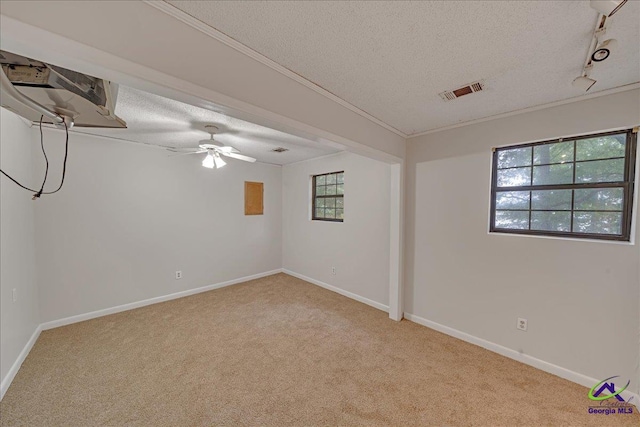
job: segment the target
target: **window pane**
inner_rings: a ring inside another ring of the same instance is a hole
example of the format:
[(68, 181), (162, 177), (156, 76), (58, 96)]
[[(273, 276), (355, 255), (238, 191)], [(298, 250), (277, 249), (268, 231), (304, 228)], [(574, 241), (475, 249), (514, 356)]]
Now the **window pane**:
[(344, 203), (343, 199), (344, 187), (344, 172), (334, 172), (331, 173), (313, 176), (313, 185), (314, 197), (312, 205), (313, 219), (322, 220), (342, 220), (344, 213)]
[(604, 189), (579, 189), (575, 190), (574, 210), (616, 210), (621, 211), (623, 207), (623, 198), (624, 192), (622, 188), (608, 188)]
[(573, 164), (556, 164), (558, 165), (544, 166), (534, 166), (533, 171), (533, 185), (569, 184), (573, 182)]
[(492, 192), (494, 193), (491, 230), (527, 234), (545, 234), (551, 236), (563, 235), (592, 238), (629, 240), (631, 219), (629, 209), (633, 196), (626, 191), (634, 186), (634, 177), (629, 175), (629, 165), (635, 164), (636, 135), (629, 129), (610, 135), (581, 136), (544, 142), (518, 145), (496, 149), (494, 155)]
[(531, 205), (533, 210), (571, 210), (571, 204), (572, 190), (541, 190), (537, 191), (532, 191), (532, 200)]
[(529, 215), (529, 211), (496, 211), (495, 220), (495, 228), (514, 229), (528, 229)]
[(534, 147), (534, 164), (543, 164), (558, 163), (573, 162), (573, 156), (574, 144), (572, 140), (567, 142), (549, 144), (545, 144)]
[(529, 198), (530, 194), (529, 191), (509, 191), (505, 192), (496, 192), (496, 209), (529, 209)]
[(526, 166), (531, 165), (531, 147), (522, 148), (503, 150), (498, 150), (498, 169), (507, 168), (521, 166)]
[(576, 163), (576, 183), (595, 182), (616, 182), (624, 180), (624, 159), (617, 159), (613, 160), (603, 160), (580, 163)]
[(626, 134), (619, 134), (617, 135), (610, 135), (576, 141), (576, 160), (582, 160), (603, 159), (615, 157), (625, 157)]
[(612, 234), (616, 235), (621, 234), (622, 222), (622, 213), (606, 212), (574, 212), (574, 232), (602, 234)]
[(520, 168), (500, 170), (498, 172), (497, 183), (498, 187), (504, 187), (517, 186), (530, 185), (531, 181), (531, 168), (527, 167), (525, 168)]
[(571, 212), (565, 211), (532, 211), (531, 216), (531, 229), (535, 230), (556, 231), (567, 232), (571, 231)]

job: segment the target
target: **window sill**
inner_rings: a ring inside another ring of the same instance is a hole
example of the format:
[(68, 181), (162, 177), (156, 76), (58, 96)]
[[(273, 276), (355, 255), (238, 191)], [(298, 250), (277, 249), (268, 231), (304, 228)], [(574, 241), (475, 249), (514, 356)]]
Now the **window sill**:
[(555, 240), (561, 240), (579, 242), (594, 243), (598, 243), (613, 244), (627, 246), (636, 246), (634, 241), (613, 240), (603, 239), (581, 238), (564, 236), (553, 236), (545, 235), (527, 234), (513, 233), (497, 231), (488, 231), (487, 234), (490, 235), (516, 237), (535, 238)]

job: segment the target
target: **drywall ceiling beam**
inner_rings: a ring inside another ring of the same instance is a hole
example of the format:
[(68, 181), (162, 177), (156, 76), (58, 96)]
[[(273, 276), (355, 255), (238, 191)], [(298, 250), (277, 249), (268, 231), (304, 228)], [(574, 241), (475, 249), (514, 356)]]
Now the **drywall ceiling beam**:
[(344, 145), (351, 151), (392, 163), (404, 157), (406, 138), (292, 79), (265, 64), (148, 4), (141, 2), (44, 2), (3, 2), (0, 45), (5, 49), (29, 56), (39, 55), (38, 59), (125, 84), (137, 79), (140, 84), (196, 97), (222, 109), (228, 114), (288, 132), (312, 135), (320, 142), (330, 141)]

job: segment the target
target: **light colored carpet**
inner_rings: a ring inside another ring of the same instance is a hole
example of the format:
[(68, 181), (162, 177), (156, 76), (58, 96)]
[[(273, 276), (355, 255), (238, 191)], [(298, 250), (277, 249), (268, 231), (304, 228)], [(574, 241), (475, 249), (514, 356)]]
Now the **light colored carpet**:
[(405, 320), (393, 323), (385, 313), (287, 275), (279, 274), (258, 280), (43, 332), (1, 403), (1, 425), (56, 426), (140, 425), (157, 426), (215, 425), (272, 426), (384, 425), (395, 426), (459, 425), (516, 426), (640, 425), (639, 415), (588, 415), (588, 389)]

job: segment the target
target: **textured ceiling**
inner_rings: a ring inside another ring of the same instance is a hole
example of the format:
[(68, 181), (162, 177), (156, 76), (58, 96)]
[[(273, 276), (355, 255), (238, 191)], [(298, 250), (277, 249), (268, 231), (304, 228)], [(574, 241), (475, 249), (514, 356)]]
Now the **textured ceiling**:
[[(120, 86), (116, 106), (116, 114), (127, 122), (127, 129), (77, 128), (73, 131), (89, 134), (112, 137), (139, 143), (169, 147), (197, 147), (199, 140), (208, 139), (209, 135), (205, 130), (205, 125), (212, 124), (220, 128), (215, 137), (216, 141), (235, 147), (243, 154), (256, 158), (260, 162), (276, 164), (280, 165), (308, 159), (340, 151), (336, 148), (241, 120), (226, 116), (222, 114), (124, 86)], [(290, 150), (283, 153), (271, 152), (276, 147), (286, 148)], [(240, 160), (229, 159), (231, 162)]]
[[(572, 80), (580, 74), (598, 14), (584, 1), (468, 1), (383, 2), (169, 1), (174, 6), (302, 76), (406, 134), (410, 134), (580, 96), (585, 93), (571, 86)], [(640, 82), (640, 2), (630, 0), (612, 19), (607, 36), (618, 39), (619, 44), (610, 59), (596, 66), (591, 76), (599, 81), (590, 93)], [(448, 102), (442, 100), (437, 94), (477, 80), (485, 80), (486, 91)]]

